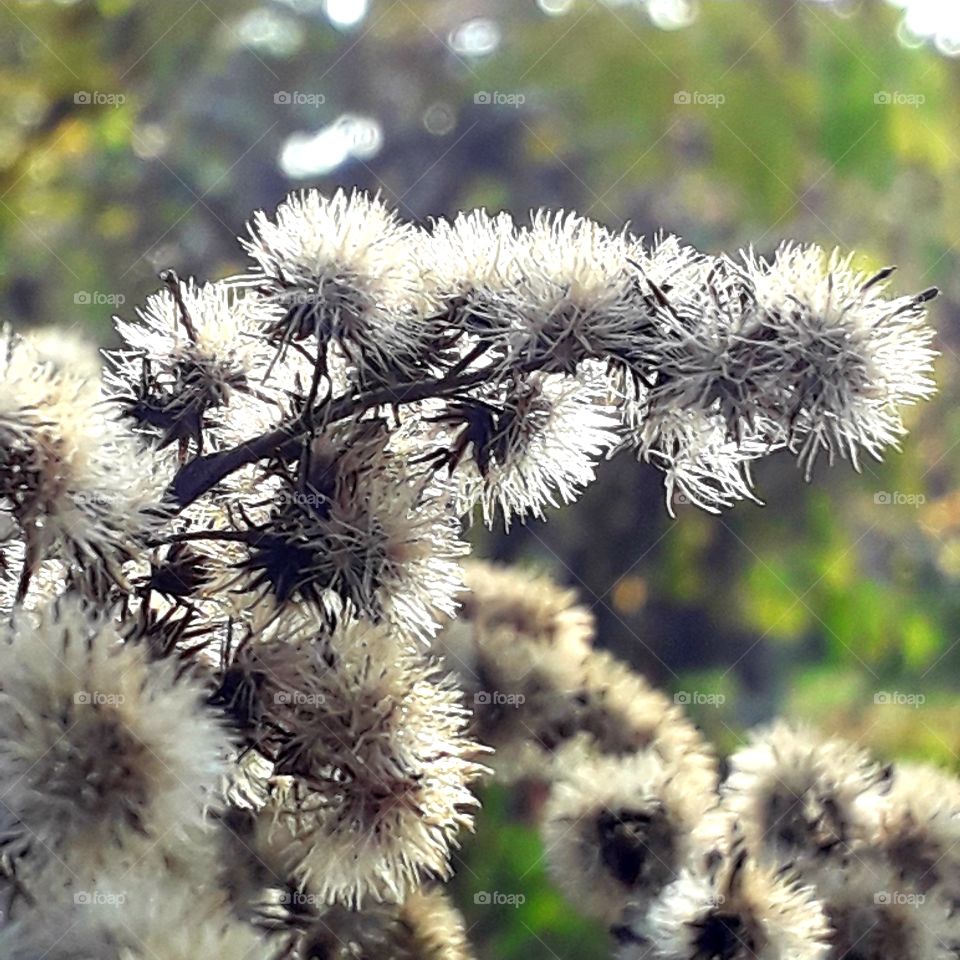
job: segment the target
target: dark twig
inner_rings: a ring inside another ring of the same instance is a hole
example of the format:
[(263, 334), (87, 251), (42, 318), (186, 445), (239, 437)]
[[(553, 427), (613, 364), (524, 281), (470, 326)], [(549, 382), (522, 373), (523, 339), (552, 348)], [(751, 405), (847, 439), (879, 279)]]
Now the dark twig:
[[(175, 505), (181, 509), (192, 503), (229, 475), (247, 465), (272, 457), (291, 455), (297, 451), (300, 438), (310, 430), (311, 417), (306, 412), (275, 429), (243, 442), (227, 450), (196, 457), (181, 468), (174, 479), (170, 492)], [(490, 371), (483, 369), (456, 376), (448, 375), (376, 390), (360, 395), (344, 395), (328, 403), (322, 411), (323, 422), (330, 423), (356, 416), (371, 408), (415, 402), (429, 398), (453, 396), (488, 380)]]

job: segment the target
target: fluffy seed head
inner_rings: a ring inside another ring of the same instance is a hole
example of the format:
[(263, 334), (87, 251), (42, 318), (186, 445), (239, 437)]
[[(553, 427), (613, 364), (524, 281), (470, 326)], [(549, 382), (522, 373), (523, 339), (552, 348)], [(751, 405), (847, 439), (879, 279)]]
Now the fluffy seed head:
[(450, 507), (451, 498), (442, 487), (411, 476), (402, 477), (392, 472), (371, 471), (360, 476), (350, 474), (351, 482), (286, 484), (265, 524), (248, 531), (248, 555), (241, 563), (243, 584), (260, 599), (264, 597), (281, 611), (305, 602), (330, 623), (343, 616), (364, 616), (376, 621), (385, 619), (414, 635), (427, 638), (435, 629), (438, 613), (452, 614), (455, 595), (462, 583), (459, 560), (468, 550), (459, 537), (459, 522)]
[(841, 855), (865, 837), (864, 817), (857, 801), (877, 783), (881, 770), (866, 752), (842, 740), (822, 738), (809, 729), (792, 727), (780, 722), (754, 733), (747, 744), (730, 757), (730, 773), (724, 785), (724, 805), (739, 821), (749, 849), (759, 859), (777, 864), (811, 861)]
[(522, 232), (517, 245), (521, 279), (517, 288), (515, 332), (512, 347), (512, 359), (517, 366), (539, 363), (545, 371), (572, 374), (586, 360), (612, 361), (633, 369), (644, 361), (642, 330), (645, 318), (636, 296), (635, 273), (628, 260), (629, 248), (623, 235), (614, 235), (596, 222), (568, 213), (535, 213), (529, 230)]
[(279, 309), (280, 317), (265, 328), (267, 338), (281, 346), (306, 340), (318, 346), (322, 358), (331, 343), (356, 367), (362, 380), (378, 383), (410, 379), (424, 366), (425, 328), (417, 312), (423, 303), (411, 250), (412, 231), (377, 197), (340, 190), (328, 198), (313, 190), (290, 196), (277, 210), (273, 220), (261, 211), (254, 216), (250, 242), (244, 243), (260, 270), (250, 278), (270, 306)]
[(831, 958), (856, 958), (862, 960), (947, 960), (956, 956), (955, 949), (960, 940), (960, 920), (955, 913), (951, 916), (947, 905), (934, 894), (921, 894), (900, 882), (886, 865), (871, 857), (855, 857), (842, 865), (822, 866), (810, 873), (831, 928)]
[(193, 440), (202, 449), (204, 434), (214, 423), (215, 412), (229, 405), (235, 394), (246, 392), (264, 377), (270, 357), (256, 333), (264, 321), (261, 303), (241, 287), (225, 283), (199, 285), (172, 279), (173, 287), (150, 296), (135, 322), (116, 319), (116, 328), (125, 346), (107, 355), (114, 370), (108, 377), (122, 410), (141, 430), (158, 437), (160, 446)]
[(461, 621), (444, 629), (437, 646), (448, 668), (456, 671), (474, 709), (474, 729), (479, 740), (496, 748), (492, 763), (499, 777), (508, 781), (524, 777), (552, 779), (558, 769), (560, 749), (576, 740), (602, 755), (625, 756), (647, 748), (655, 750), (670, 763), (676, 762), (708, 792), (716, 789), (716, 760), (693, 725), (672, 701), (606, 652), (574, 646), (552, 647), (505, 626), (483, 632), (472, 631)]
[(230, 745), (224, 728), (201, 704), (202, 690), (186, 677), (177, 677), (168, 663), (148, 663), (141, 647), (123, 643), (114, 625), (95, 619), (78, 600), (64, 598), (33, 613), (18, 612), (0, 638), (0, 799), (16, 820), (7, 839), (15, 850), (30, 849), (33, 855), (90, 864), (117, 846), (135, 848), (138, 843), (171, 845), (188, 839), (190, 832), (202, 829), (207, 809), (215, 803)]
[(476, 471), (462, 476), (467, 500), (479, 499), (486, 524), (492, 527), (496, 513), (501, 513), (508, 528), (513, 517), (544, 516), (544, 508), (573, 502), (594, 478), (595, 463), (619, 442), (616, 433), (618, 423), (608, 402), (606, 380), (595, 371), (583, 369), (577, 377), (537, 374), (514, 380), (500, 398), (491, 397), (490, 402), (456, 404), (441, 418), (460, 429), (453, 444), (454, 450), (471, 443)]
[(358, 905), (366, 899), (399, 901), (427, 875), (447, 875), (449, 850), (459, 829), (471, 823), (470, 809), (477, 804), (468, 787), (485, 769), (474, 760), (481, 749), (464, 735), (468, 717), (457, 690), (432, 662), (401, 647), (387, 629), (354, 623), (345, 625), (328, 643), (262, 646), (247, 653), (262, 678), (260, 697), (277, 733), (275, 757), (280, 780), (263, 814), (267, 842), (324, 901)]
[(762, 331), (773, 381), (767, 383), (770, 398), (781, 392), (780, 407), (789, 432), (789, 442), (809, 475), (819, 451), (848, 458), (856, 467), (861, 449), (878, 460), (884, 447), (895, 446), (904, 429), (899, 408), (929, 396), (934, 386), (930, 377), (935, 352), (929, 347), (933, 332), (924, 322), (926, 302), (937, 294), (935, 290), (890, 300), (882, 296), (890, 269), (871, 277), (852, 269), (851, 260), (835, 251), (828, 256), (819, 247), (784, 244), (770, 263), (746, 256), (746, 274), (755, 292), (757, 308), (763, 314)]
[(889, 789), (872, 791), (861, 798), (861, 805), (866, 819), (870, 845), (881, 850), (898, 880), (921, 893), (934, 892), (956, 907), (960, 905), (960, 782), (946, 771), (925, 764), (899, 763), (893, 768)]
[(485, 210), (475, 210), (468, 213), (459, 213), (453, 221), (442, 219), (435, 221), (430, 232), (417, 247), (416, 254), (431, 298), (437, 302), (441, 316), (455, 334), (466, 336), (471, 344), (482, 343), (498, 358), (502, 357), (511, 325), (511, 296), (519, 277), (520, 266), (517, 257), (517, 230), (510, 215), (504, 212), (491, 217)]
[(98, 393), (86, 377), (56, 370), (52, 364), (42, 362), (29, 343), (6, 332), (0, 334), (0, 502), (16, 521), (26, 548), (25, 567), (32, 574), (44, 559), (61, 559), (77, 568), (100, 567), (109, 577), (122, 582), (120, 563), (138, 553), (150, 532), (156, 528), (165, 481), (150, 455), (144, 452), (136, 437), (105, 415)]
[[(302, 937), (296, 956), (302, 960), (376, 960), (388, 957), (397, 960), (471, 960), (472, 954), (468, 947), (462, 917), (440, 888), (413, 891), (402, 904), (368, 904), (357, 911), (334, 905), (324, 909)], [(298, 895), (294, 893), (288, 898), (297, 901)]]
[(684, 265), (676, 277), (667, 277), (657, 291), (660, 296), (656, 325), (654, 377), (647, 393), (646, 404), (652, 419), (685, 410), (710, 418), (717, 416), (732, 439), (771, 433), (766, 407), (775, 378), (780, 374), (776, 344), (771, 345), (770, 330), (764, 326), (765, 314), (757, 307), (755, 292), (745, 272), (726, 258), (700, 258)]
[(717, 802), (716, 795), (701, 789), (701, 784), (685, 775), (684, 767), (667, 764), (656, 752), (648, 750), (626, 757), (594, 757), (567, 749), (557, 767), (568, 772), (553, 784), (542, 827), (548, 866), (554, 881), (583, 912), (614, 920), (629, 902), (646, 904), (679, 874), (702, 839), (694, 836), (708, 808)]
[(627, 441), (636, 449), (639, 458), (655, 465), (664, 472), (667, 503), (672, 514), (673, 502), (689, 502), (713, 514), (743, 498), (757, 500), (752, 490), (750, 467), (753, 460), (770, 451), (769, 447), (760, 441), (747, 439), (739, 442), (729, 435), (720, 415), (704, 413), (695, 409), (668, 408), (653, 415), (647, 405), (624, 398), (621, 408)]
[(562, 586), (548, 576), (514, 567), (503, 566), (478, 560), (467, 560), (463, 566), (466, 591), (462, 594), (457, 619), (468, 623), (476, 635), (475, 644), (482, 645), (485, 637), (502, 628), (508, 628), (529, 639), (558, 650), (568, 650), (573, 654), (585, 654), (589, 649), (595, 630), (595, 619), (592, 611), (578, 603), (577, 591)]
[(619, 955), (622, 960), (812, 960), (825, 960), (829, 956), (827, 922), (812, 888), (798, 885), (771, 869), (758, 866), (740, 850), (710, 870), (685, 870), (676, 881), (666, 887), (646, 912), (642, 912), (618, 932), (624, 945)]
[[(260, 513), (243, 510), (245, 553), (236, 562), (242, 573), (232, 581), (247, 593), (246, 606), (295, 615), (305, 604), (330, 624), (342, 616), (362, 616), (378, 621), (385, 618), (415, 635), (430, 636), (438, 614), (451, 614), (462, 579), (459, 560), (466, 550), (448, 486), (412, 469), (407, 451), (386, 449), (391, 436), (384, 422), (375, 418), (327, 432), (303, 448), (295, 465), (279, 464), (259, 483)], [(267, 490), (266, 511), (263, 507), (263, 490)]]

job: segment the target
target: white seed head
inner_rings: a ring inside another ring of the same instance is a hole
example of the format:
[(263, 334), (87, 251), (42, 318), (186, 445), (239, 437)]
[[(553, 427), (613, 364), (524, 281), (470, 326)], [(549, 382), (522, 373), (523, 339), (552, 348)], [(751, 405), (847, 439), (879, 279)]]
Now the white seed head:
[(120, 563), (140, 553), (149, 534), (157, 528), (165, 480), (155, 461), (128, 429), (105, 414), (99, 393), (85, 377), (58, 370), (41, 360), (30, 344), (7, 333), (1, 336), (0, 403), (0, 497), (20, 528), (20, 538), (26, 546), (25, 566), (32, 573), (46, 559), (60, 559), (79, 569), (97, 567), (110, 579), (123, 583)]
[(619, 956), (623, 960), (741, 960), (825, 960), (829, 955), (827, 921), (811, 887), (800, 885), (773, 870), (761, 867), (744, 856), (741, 850), (710, 870), (686, 870), (660, 894), (650, 907), (620, 932), (625, 944)]
[(508, 528), (513, 518), (531, 515), (542, 518), (546, 507), (556, 507), (573, 502), (594, 479), (596, 465), (617, 443), (617, 423), (604, 380), (594, 371), (583, 370), (579, 376), (535, 375), (514, 382), (500, 397), (491, 397), (491, 411), (476, 434), (463, 433), (473, 439), (473, 469), (460, 471), (466, 500), (479, 499), (485, 523), (491, 527), (499, 513)]
[(191, 832), (203, 830), (207, 809), (217, 804), (221, 779), (231, 747), (225, 728), (202, 704), (202, 689), (187, 677), (177, 677), (170, 662), (148, 662), (143, 647), (123, 642), (114, 624), (95, 618), (78, 599), (64, 598), (33, 613), (19, 611), (0, 637), (0, 800), (15, 819), (7, 839), (15, 850), (29, 849), (33, 857), (93, 863), (116, 848), (163, 845), (170, 847), (189, 841)]
[(775, 864), (810, 862), (842, 855), (864, 839), (866, 827), (858, 799), (875, 785), (882, 771), (864, 750), (844, 741), (821, 737), (811, 730), (780, 722), (754, 732), (747, 744), (730, 757), (730, 772), (723, 789), (725, 807), (737, 818), (749, 849), (758, 859)]
[(649, 750), (625, 757), (599, 757), (568, 749), (557, 764), (558, 771), (567, 771), (553, 784), (541, 828), (551, 877), (581, 911), (613, 921), (621, 914), (628, 902), (643, 904), (650, 901), (687, 866), (698, 844), (697, 829), (709, 807), (718, 802), (716, 794), (702, 790), (700, 782), (690, 780), (682, 766), (669, 764), (655, 751)]
[(292, 195), (277, 209), (274, 220), (258, 211), (250, 228), (251, 240), (244, 244), (260, 270), (248, 279), (282, 315), (264, 330), (270, 340), (282, 346), (307, 339), (325, 349), (332, 342), (357, 369), (362, 381), (376, 384), (411, 378), (425, 366), (425, 336), (428, 330), (419, 314), (425, 303), (411, 249), (415, 232), (379, 199), (356, 191), (348, 194), (341, 189), (328, 198), (313, 190)]
[(935, 353), (931, 348), (932, 330), (924, 324), (926, 302), (936, 290), (890, 300), (882, 296), (889, 270), (871, 278), (851, 268), (851, 258), (834, 251), (830, 256), (818, 247), (783, 244), (771, 263), (746, 255), (746, 275), (752, 285), (772, 354), (770, 396), (781, 390), (782, 416), (788, 421), (789, 442), (809, 476), (819, 451), (825, 451), (831, 461), (838, 454), (857, 466), (861, 449), (878, 460), (884, 448), (896, 445), (904, 430), (900, 408), (930, 396), (933, 386), (930, 376)]
[(465, 735), (468, 718), (458, 690), (433, 662), (407, 649), (388, 630), (354, 622), (339, 629), (328, 643), (300, 643), (294, 658), (282, 644), (249, 651), (262, 678), (260, 694), (277, 735), (277, 774), (273, 794), (262, 814), (267, 847), (274, 848), (299, 878), (325, 901), (357, 905), (368, 899), (398, 901), (428, 875), (447, 876), (449, 851), (459, 829), (470, 826), (475, 801), (469, 786), (485, 769), (475, 761), (481, 749)]

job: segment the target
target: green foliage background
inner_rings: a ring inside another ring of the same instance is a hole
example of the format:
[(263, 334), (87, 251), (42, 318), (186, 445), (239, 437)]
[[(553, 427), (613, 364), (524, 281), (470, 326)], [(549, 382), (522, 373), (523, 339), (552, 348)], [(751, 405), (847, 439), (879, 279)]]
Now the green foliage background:
[[(960, 72), (957, 62), (923, 43), (904, 44), (897, 9), (880, 1), (836, 5), (816, 0), (701, 0), (688, 27), (662, 30), (643, 3), (578, 1), (553, 17), (532, 1), (376, 0), (353, 28), (333, 25), (319, 2), (77, 0), (65, 3), (11, 0), (0, 5), (0, 319), (18, 326), (52, 324), (109, 341), (111, 302), (126, 316), (155, 285), (158, 268), (213, 278), (243, 266), (233, 239), (254, 207), (271, 207), (295, 186), (353, 184), (380, 189), (410, 218), (450, 213), (464, 206), (575, 208), (616, 227), (629, 220), (640, 233), (671, 230), (709, 251), (752, 245), (768, 254), (783, 237), (854, 249), (865, 270), (897, 262), (896, 288), (904, 292), (936, 283), (945, 293), (933, 310), (941, 355), (938, 400), (913, 414), (903, 452), (855, 473), (843, 464), (805, 484), (787, 458), (775, 458), (756, 472), (764, 507), (747, 503), (714, 518), (685, 507), (670, 518), (654, 471), (622, 460), (603, 466), (600, 482), (573, 509), (510, 535), (477, 534), (481, 553), (545, 566), (580, 590), (598, 616), (601, 641), (672, 690), (722, 694), (722, 705), (691, 708), (723, 751), (734, 749), (748, 726), (781, 712), (863, 740), (884, 757), (913, 756), (958, 768), (960, 717), (955, 676), (960, 659), (960, 495), (956, 494), (960, 419), (956, 404), (959, 286), (956, 245), (960, 206)], [(467, 839), (454, 886), (482, 956), (501, 959), (606, 957), (606, 936), (551, 890), (532, 820), (541, 797), (491, 788), (474, 838)], [(287, 137), (318, 131), (344, 114), (366, 115), (380, 124), (382, 147), (311, 178), (292, 180), (277, 163)], [(498, 33), (490, 51), (463, 41), (463, 25)], [(323, 94), (321, 105), (276, 103), (280, 90)], [(481, 90), (525, 98), (519, 107), (474, 102)], [(483, 890), (525, 898), (519, 906), (475, 903)]]

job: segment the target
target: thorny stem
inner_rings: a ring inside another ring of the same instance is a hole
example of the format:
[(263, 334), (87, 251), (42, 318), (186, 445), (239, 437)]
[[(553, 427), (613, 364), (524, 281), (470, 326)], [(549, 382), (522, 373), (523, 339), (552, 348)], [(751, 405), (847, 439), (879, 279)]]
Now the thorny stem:
[[(170, 489), (170, 494), (176, 509), (183, 509), (202, 496), (226, 477), (242, 467), (287, 451), (293, 453), (302, 436), (309, 432), (313, 411), (306, 411), (275, 429), (246, 440), (227, 450), (195, 457), (177, 472)], [(410, 403), (433, 397), (451, 396), (478, 385), (489, 378), (489, 370), (481, 369), (455, 376), (448, 375), (371, 391), (366, 394), (340, 396), (319, 412), (326, 424), (343, 420), (375, 407)], [(530, 373), (540, 364), (530, 363), (524, 369)]]

